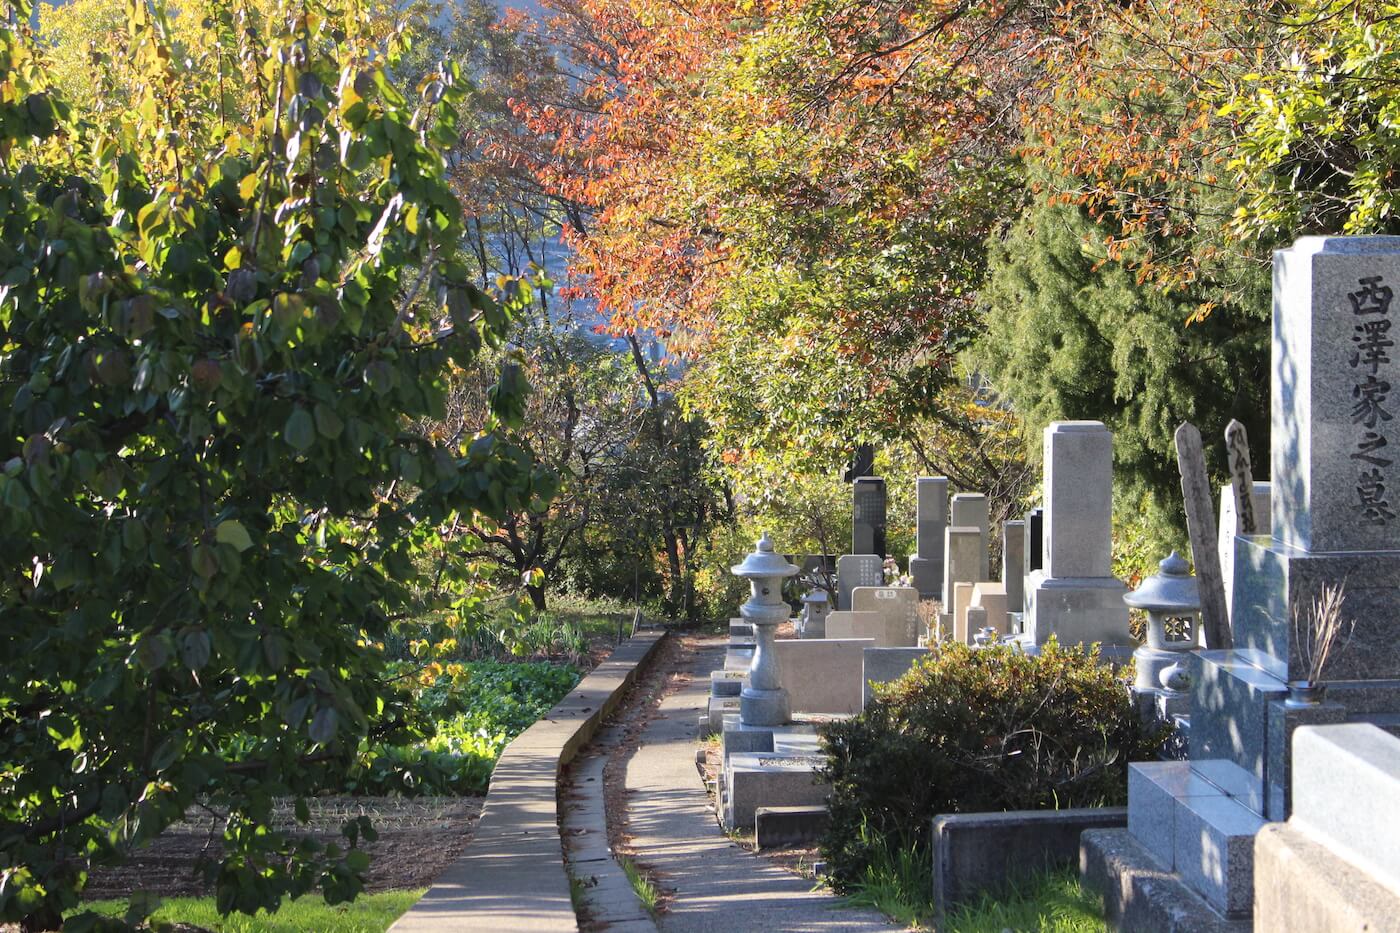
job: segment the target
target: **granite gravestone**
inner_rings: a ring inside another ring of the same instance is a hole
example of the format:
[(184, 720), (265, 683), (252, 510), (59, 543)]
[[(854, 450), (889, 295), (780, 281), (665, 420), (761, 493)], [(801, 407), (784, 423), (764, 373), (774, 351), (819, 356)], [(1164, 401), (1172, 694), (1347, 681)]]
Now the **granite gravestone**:
[(984, 571), (987, 560), (984, 535), (979, 528), (948, 526), (945, 530), (945, 562), (942, 586), (943, 598), (939, 621), (942, 633), (952, 633), (957, 618), (965, 606), (959, 604), (957, 584), (978, 582), (986, 577)]
[(885, 636), (875, 635), (879, 647), (900, 647), (916, 645), (918, 640), (918, 593), (913, 587), (857, 587), (852, 592), (852, 611), (857, 613), (864, 612), (876, 612), (881, 618)]
[(977, 528), (981, 536), (980, 551), (980, 562), (976, 574), (975, 581), (990, 579), (990, 572), (988, 544), (989, 518), (989, 503), (986, 495), (973, 493), (960, 493), (953, 496), (950, 505), (950, 526), (961, 528)]
[(1028, 577), (1029, 605), (1021, 638), (1027, 648), (1044, 644), (1053, 634), (1062, 645), (1101, 643), (1106, 657), (1125, 657), (1131, 653), (1127, 606), (1121, 601), (1127, 587), (1111, 575), (1112, 435), (1102, 423), (1094, 421), (1053, 422), (1044, 430), (1044, 477), (1045, 539), (1044, 567)]
[[(1039, 506), (1026, 513), (1024, 529), (1025, 534), (1024, 565), (1023, 577), (1027, 578), (1034, 572), (1043, 568), (1044, 527), (1044, 509)], [(1029, 608), (1029, 591), (1025, 590), (1021, 612)]]
[(884, 479), (874, 477), (860, 477), (853, 484), (853, 509), (852, 554), (873, 554), (884, 558), (886, 545), (886, 491)]
[(880, 586), (883, 582), (883, 561), (880, 556), (872, 554), (841, 555), (837, 560), (836, 567), (838, 592), (836, 609), (841, 611), (850, 610), (851, 591), (858, 586)]
[(944, 559), (944, 531), (948, 525), (948, 480), (944, 477), (921, 477), (916, 480), (917, 512), (916, 541), (916, 555), (910, 557), (909, 568), (913, 583), (922, 598), (937, 599), (942, 598), (942, 583)]
[(1002, 539), (1002, 582), (1005, 586), (1007, 601), (1007, 611), (1014, 614), (1020, 614), (1023, 610), (1025, 598), (1024, 593), (1025, 531), (1023, 522), (1018, 520), (1011, 520), (1003, 522)]

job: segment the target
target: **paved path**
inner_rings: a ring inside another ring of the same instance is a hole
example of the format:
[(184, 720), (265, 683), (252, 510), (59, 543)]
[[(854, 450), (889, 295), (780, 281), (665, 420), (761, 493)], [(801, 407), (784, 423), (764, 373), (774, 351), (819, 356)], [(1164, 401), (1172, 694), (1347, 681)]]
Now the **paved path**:
[(660, 873), (662, 886), (675, 891), (669, 910), (659, 922), (662, 933), (734, 933), (753, 929), (774, 933), (804, 933), (808, 931), (889, 931), (893, 926), (878, 912), (842, 908), (840, 898), (812, 889), (812, 883), (734, 844), (719, 830), (695, 761), (698, 735), (697, 719), (707, 708), (710, 671), (723, 667), (724, 647), (720, 642), (706, 642), (686, 666), (691, 682), (662, 700), (658, 716), (645, 727), (641, 746), (627, 764), (628, 829), (639, 863)]

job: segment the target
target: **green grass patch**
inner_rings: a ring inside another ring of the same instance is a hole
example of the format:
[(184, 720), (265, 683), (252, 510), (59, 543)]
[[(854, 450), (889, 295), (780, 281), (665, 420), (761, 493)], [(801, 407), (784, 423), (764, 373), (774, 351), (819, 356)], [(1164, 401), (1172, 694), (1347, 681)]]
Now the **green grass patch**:
[[(157, 922), (190, 924), (221, 933), (360, 933), (382, 933), (421, 897), (425, 888), (374, 894), (363, 894), (349, 904), (328, 905), (319, 896), (311, 895), (285, 902), (274, 915), (263, 911), (251, 916), (240, 914), (218, 915), (213, 897), (164, 899), (151, 919)], [(125, 898), (90, 902), (70, 913), (71, 917), (89, 910), (105, 916), (120, 917), (128, 907)]]
[[(1105, 928), (1101, 898), (1084, 891), (1073, 869), (1032, 875), (1013, 885), (1010, 890), (984, 895), (948, 915), (939, 933), (1027, 933), (1101, 933)], [(905, 928), (932, 930), (935, 914), (930, 881), (932, 873), (931, 857), (926, 851), (888, 846), (869, 839), (871, 856), (862, 876), (852, 887), (846, 902), (852, 906), (877, 909)]]
[(619, 861), (634, 892), (650, 915), (655, 916), (659, 907), (660, 897), (660, 892), (651, 879), (629, 858), (621, 857)]
[(1003, 933), (1007, 930), (1049, 933), (1102, 933), (1105, 929), (1102, 899), (1082, 889), (1077, 873), (1070, 871), (1057, 871), (1034, 876), (1000, 897), (985, 896), (953, 913), (944, 928), (949, 933)]

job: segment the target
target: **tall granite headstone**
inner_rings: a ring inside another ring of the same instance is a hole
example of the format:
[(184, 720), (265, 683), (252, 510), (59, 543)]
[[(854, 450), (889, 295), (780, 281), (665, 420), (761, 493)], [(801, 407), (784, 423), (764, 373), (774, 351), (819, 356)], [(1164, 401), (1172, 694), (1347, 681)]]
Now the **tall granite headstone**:
[[(1028, 577), (1034, 572), (1043, 568), (1044, 529), (1044, 508), (1039, 506), (1027, 512), (1024, 522), (1025, 541), (1023, 577)], [(1029, 610), (1029, 590), (1025, 588), (1022, 611)]]
[(883, 559), (886, 552), (886, 491), (884, 479), (876, 477), (859, 477), (853, 484), (853, 509), (852, 554), (874, 554)]
[(942, 595), (942, 582), (944, 559), (944, 532), (948, 524), (947, 477), (921, 477), (916, 480), (917, 512), (916, 541), (916, 555), (910, 557), (909, 568), (913, 583), (922, 599), (939, 599)]
[[(1400, 722), (1400, 485), (1399, 441), (1400, 369), (1392, 322), (1400, 313), (1393, 289), (1400, 288), (1400, 237), (1304, 238), (1274, 254), (1270, 533), (1234, 537), (1233, 649), (1198, 651), (1193, 678), (1189, 762), (1134, 763), (1129, 776), (1129, 832), (1218, 910), (1238, 918), (1251, 916), (1254, 836), (1266, 821), (1288, 818), (1292, 734), (1299, 726), (1348, 721)], [(1342, 617), (1355, 623), (1348, 643), (1336, 650), (1320, 674), (1328, 689), (1323, 700), (1291, 694), (1289, 682), (1308, 676), (1308, 652), (1294, 618), (1306, 625), (1312, 601), (1328, 586), (1343, 586)], [(1176, 833), (1159, 832), (1168, 818)]]
[(990, 579), (990, 565), (988, 543), (989, 519), (989, 502), (985, 495), (977, 493), (958, 493), (953, 496), (950, 505), (950, 523), (952, 527), (963, 528), (976, 528), (980, 536), (980, 559), (973, 582)]
[(1006, 589), (1007, 611), (1013, 613), (1022, 613), (1024, 604), (1024, 557), (1025, 537), (1024, 522), (1017, 520), (1008, 520), (1003, 523), (1002, 536), (1002, 582)]
[(1050, 423), (1044, 430), (1044, 567), (1028, 577), (1029, 605), (1022, 638), (1028, 647), (1044, 644), (1053, 634), (1062, 645), (1102, 643), (1106, 657), (1131, 654), (1127, 607), (1121, 599), (1128, 588), (1111, 574), (1112, 435), (1102, 423), (1090, 420)]

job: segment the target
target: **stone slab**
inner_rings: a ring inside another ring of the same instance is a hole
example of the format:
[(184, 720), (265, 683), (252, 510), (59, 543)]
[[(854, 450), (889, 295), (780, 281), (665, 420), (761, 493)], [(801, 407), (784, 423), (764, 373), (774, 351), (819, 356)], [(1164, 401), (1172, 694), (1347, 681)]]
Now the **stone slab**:
[(1103, 896), (1108, 926), (1115, 930), (1160, 933), (1253, 933), (1253, 925), (1247, 920), (1228, 920), (1215, 911), (1174, 873), (1164, 868), (1125, 830), (1112, 829), (1098, 830), (1090, 829), (1081, 834), (1080, 875), (1085, 888)]
[(1329, 725), (1346, 722), (1348, 711), (1341, 703), (1323, 702), (1303, 707), (1291, 706), (1285, 702), (1275, 701), (1268, 704), (1268, 720), (1266, 744), (1266, 817), (1274, 822), (1287, 819), (1291, 811), (1292, 766), (1293, 758), (1291, 752), (1294, 732), (1301, 726)]
[(958, 493), (953, 496), (950, 505), (950, 524), (959, 527), (977, 527), (985, 537), (989, 529), (989, 500), (985, 494), (977, 493)]
[(1176, 869), (1175, 848), (1177, 800), (1195, 797), (1224, 797), (1222, 789), (1194, 771), (1187, 761), (1161, 761), (1156, 762), (1134, 762), (1129, 765), (1128, 782), (1129, 802), (1127, 828), (1140, 845), (1165, 869), (1170, 871)]
[(1019, 613), (1024, 610), (1025, 598), (1025, 523), (1021, 520), (1006, 520), (1002, 527), (1002, 556), (1001, 581), (1005, 588), (1008, 613)]
[(711, 697), (738, 697), (747, 676), (747, 671), (735, 671), (726, 670), (710, 672)]
[(1096, 643), (1124, 646), (1131, 644), (1128, 608), (1121, 598), (1127, 593), (1127, 586), (1113, 577), (1075, 578), (1052, 578), (1043, 570), (1032, 573), (1026, 582), (1029, 605), (1024, 622), (1027, 641), (1041, 646), (1053, 636), (1063, 645), (1088, 644)]
[(983, 894), (1001, 892), (1026, 876), (1043, 870), (1074, 867), (1078, 864), (1081, 833), (1087, 829), (1118, 828), (1127, 824), (1126, 808), (1081, 808), (1044, 811), (1019, 811), (941, 815), (934, 818), (932, 829), (933, 867), (933, 894), (936, 911), (941, 915)]
[(755, 847), (760, 850), (812, 844), (820, 840), (830, 824), (830, 813), (827, 806), (766, 806), (757, 808), (755, 816)]
[(1377, 879), (1296, 827), (1272, 822), (1261, 829), (1254, 842), (1255, 900), (1254, 912), (1255, 928), (1262, 933), (1340, 933), (1344, 931), (1366, 931), (1370, 933), (1400, 933), (1400, 892), (1379, 883)]
[[(788, 694), (790, 707), (794, 713), (851, 714), (861, 711), (863, 693), (861, 687), (864, 650), (877, 644), (872, 638), (829, 637), (824, 639), (781, 639), (774, 643), (779, 662), (781, 683)], [(833, 613), (829, 620), (829, 635), (834, 635), (830, 628), (830, 619), (841, 614)]]
[(855, 480), (852, 487), (853, 509), (852, 554), (878, 555), (882, 561), (886, 551), (886, 488), (884, 479), (876, 477), (860, 477)]
[[(1283, 699), (1287, 692), (1286, 685), (1254, 664), (1254, 655), (1236, 650), (1207, 650), (1193, 653), (1192, 722), (1190, 737), (1190, 756), (1194, 762), (1222, 759), (1240, 767), (1252, 777), (1257, 795), (1262, 799), (1266, 781), (1268, 725), (1268, 703)], [(1242, 795), (1246, 792), (1232, 787), (1231, 792)]]
[(819, 782), (816, 772), (825, 759), (814, 756), (795, 756), (773, 753), (735, 753), (726, 758), (725, 777), (727, 796), (725, 803), (725, 827), (731, 829), (749, 829), (754, 828), (757, 808), (780, 806), (819, 806), (824, 804), (831, 792), (830, 786)]
[(1400, 892), (1400, 740), (1371, 724), (1357, 723), (1340, 725), (1300, 727), (1294, 734), (1293, 805), (1292, 823), (1374, 877), (1378, 883)]
[(929, 649), (918, 647), (868, 647), (863, 650), (862, 690), (862, 710), (869, 703), (872, 695), (872, 685), (887, 683), (902, 676), (920, 659), (929, 654)]
[(1203, 897), (1215, 909), (1230, 919), (1249, 917), (1253, 900), (1253, 837), (1265, 823), (1258, 814), (1230, 797), (1186, 797), (1177, 801), (1174, 842), (1176, 870), (1187, 884)]

